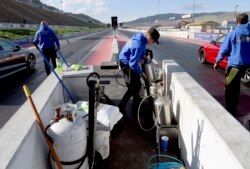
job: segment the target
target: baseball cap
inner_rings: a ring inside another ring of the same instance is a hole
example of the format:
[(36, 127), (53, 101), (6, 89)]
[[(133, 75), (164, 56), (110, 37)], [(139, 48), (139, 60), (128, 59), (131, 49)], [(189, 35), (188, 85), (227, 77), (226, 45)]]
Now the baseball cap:
[(157, 44), (159, 44), (158, 40), (160, 36), (159, 32), (157, 32), (159, 31), (154, 28), (152, 26), (147, 32)]
[(241, 13), (243, 14), (238, 14), (236, 17), (237, 22), (241, 23), (242, 24), (246, 24), (248, 21), (248, 15), (245, 13)]

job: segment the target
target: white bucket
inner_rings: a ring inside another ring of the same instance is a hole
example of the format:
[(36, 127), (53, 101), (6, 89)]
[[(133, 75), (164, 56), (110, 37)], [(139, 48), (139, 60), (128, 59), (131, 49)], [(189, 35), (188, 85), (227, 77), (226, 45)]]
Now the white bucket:
[(102, 159), (106, 159), (109, 155), (110, 151), (110, 131), (104, 131), (98, 130), (100, 131), (96, 131), (95, 136), (95, 150), (99, 152), (101, 154), (102, 158)]

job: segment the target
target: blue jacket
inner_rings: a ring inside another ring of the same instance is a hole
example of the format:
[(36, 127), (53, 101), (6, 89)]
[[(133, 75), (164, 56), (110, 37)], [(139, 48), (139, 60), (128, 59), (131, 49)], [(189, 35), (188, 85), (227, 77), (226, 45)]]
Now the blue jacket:
[(119, 61), (126, 65), (127, 65), (132, 69), (138, 74), (142, 74), (142, 71), (139, 64), (140, 60), (143, 59), (146, 51), (147, 40), (145, 36), (141, 33), (138, 33), (134, 35), (133, 36), (126, 44), (122, 49), (119, 55)]
[(39, 29), (36, 33), (33, 41), (34, 42), (37, 44), (39, 43), (39, 45), (41, 49), (46, 48), (51, 48), (55, 47), (55, 43), (54, 45), (55, 42), (57, 46), (60, 50), (60, 44), (58, 39), (53, 30), (48, 27), (49, 26), (41, 25)]
[(231, 66), (236, 67), (240, 67), (248, 65), (250, 65), (250, 25), (249, 23), (247, 24), (242, 24), (236, 27), (237, 28), (233, 31), (229, 32), (221, 46), (220, 50), (216, 59), (216, 62), (220, 62), (223, 58), (223, 57), (228, 56), (228, 65)]

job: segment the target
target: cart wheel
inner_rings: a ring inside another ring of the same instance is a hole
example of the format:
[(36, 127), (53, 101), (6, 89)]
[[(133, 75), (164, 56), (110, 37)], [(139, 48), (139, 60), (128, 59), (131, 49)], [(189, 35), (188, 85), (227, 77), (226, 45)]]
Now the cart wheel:
[(95, 156), (93, 169), (101, 169), (103, 159), (102, 158), (101, 154), (99, 152), (95, 151)]

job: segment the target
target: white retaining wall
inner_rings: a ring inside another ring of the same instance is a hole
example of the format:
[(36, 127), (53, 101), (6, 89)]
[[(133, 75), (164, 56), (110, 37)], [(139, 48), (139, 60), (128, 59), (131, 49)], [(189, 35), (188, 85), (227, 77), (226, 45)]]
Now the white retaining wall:
[(205, 90), (188, 74), (175, 62), (172, 60), (165, 60), (163, 63), (163, 68), (166, 73), (166, 85), (167, 93), (171, 95), (173, 106), (173, 111), (177, 121), (178, 121), (181, 135), (180, 139), (181, 147), (181, 155), (187, 167), (193, 169), (250, 169), (250, 135), (248, 131), (233, 117)]
[[(48, 168), (47, 163), (48, 147), (42, 135), (39, 127), (35, 121), (35, 117), (30, 104), (29, 101), (26, 101), (3, 127), (0, 131), (0, 169), (44, 169)], [(53, 107), (63, 102), (62, 88), (55, 76), (51, 72), (51, 74), (39, 87), (32, 95), (33, 100), (40, 115), (45, 127), (49, 124), (49, 121), (54, 113)]]

